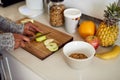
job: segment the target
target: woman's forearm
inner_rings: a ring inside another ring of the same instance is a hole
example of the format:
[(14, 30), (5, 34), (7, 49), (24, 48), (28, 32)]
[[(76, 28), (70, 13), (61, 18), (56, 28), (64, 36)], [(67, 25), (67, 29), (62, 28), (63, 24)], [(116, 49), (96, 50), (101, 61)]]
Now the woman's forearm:
[(2, 49), (9, 50), (13, 50), (14, 48), (14, 43), (15, 45), (13, 34), (11, 33), (4, 33), (0, 34), (0, 50), (4, 50)]
[(4, 31), (5, 32), (19, 33), (22, 34), (24, 29), (23, 25), (21, 24), (17, 24), (14, 22), (10, 20), (8, 20), (8, 19), (1, 16), (0, 17), (0, 30)]

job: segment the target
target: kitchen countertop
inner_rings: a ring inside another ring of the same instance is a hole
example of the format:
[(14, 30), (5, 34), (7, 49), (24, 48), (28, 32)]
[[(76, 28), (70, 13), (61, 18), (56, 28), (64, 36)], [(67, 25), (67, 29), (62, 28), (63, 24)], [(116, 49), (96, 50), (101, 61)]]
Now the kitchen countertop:
[[(63, 58), (63, 55), (62, 48), (58, 51), (53, 54), (44, 60), (43, 61), (34, 56), (28, 52), (21, 48), (19, 48), (14, 51), (9, 52), (13, 57), (24, 65), (35, 73), (40, 76), (46, 77), (49, 80), (120, 80), (120, 65), (119, 60), (120, 62), (120, 56), (115, 59), (109, 60), (102, 60), (96, 57), (95, 56), (91, 65), (90, 65), (86, 68), (79, 70), (75, 70), (70, 68), (65, 62)], [(20, 3), (15, 4), (7, 7), (5, 8), (0, 7), (0, 15), (7, 17), (13, 20), (14, 21), (18, 20), (25, 17), (26, 16), (21, 15), (18, 10), (19, 7), (25, 4), (24, 2), (20, 2)], [(42, 23), (51, 27), (48, 20), (47, 14), (43, 14), (35, 18), (32, 18)], [(77, 32), (73, 34), (68, 34), (74, 37), (74, 40), (82, 40), (78, 34)], [(108, 50), (111, 48), (104, 49), (106, 48), (99, 47), (97, 50), (97, 52), (103, 52)], [(58, 28), (53, 28), (59, 30), (66, 33), (64, 29), (65, 28), (60, 27)]]

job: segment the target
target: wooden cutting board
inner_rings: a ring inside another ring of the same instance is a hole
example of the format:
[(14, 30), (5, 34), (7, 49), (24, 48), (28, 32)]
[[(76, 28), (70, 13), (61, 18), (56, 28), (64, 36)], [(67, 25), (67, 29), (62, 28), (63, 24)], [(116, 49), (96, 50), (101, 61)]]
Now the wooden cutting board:
[[(69, 35), (57, 30), (50, 27), (46, 25), (36, 21), (35, 20), (33, 24), (39, 28), (42, 32), (43, 33), (52, 32), (50, 34), (46, 35), (48, 40), (50, 38), (54, 39), (57, 44), (58, 44), (59, 48), (58, 50), (62, 47), (68, 42), (72, 41), (73, 39), (73, 37)], [(24, 44), (26, 45), (25, 48), (22, 49), (24, 49), (35, 56), (41, 59), (42, 60), (43, 60), (49, 56), (55, 52), (53, 52), (49, 51), (45, 46), (43, 42), (37, 42), (33, 40), (34, 41), (32, 41), (29, 43)], [(18, 21), (20, 24), (20, 21), (25, 20), (23, 19), (27, 19), (25, 18)]]

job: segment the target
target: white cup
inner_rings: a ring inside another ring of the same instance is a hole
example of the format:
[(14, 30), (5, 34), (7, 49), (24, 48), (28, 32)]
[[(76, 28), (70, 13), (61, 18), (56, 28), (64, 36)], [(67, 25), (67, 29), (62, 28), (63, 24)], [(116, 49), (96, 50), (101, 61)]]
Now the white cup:
[(67, 8), (69, 9), (64, 10), (65, 24), (65, 28), (68, 33), (74, 33), (76, 30), (79, 20), (80, 20), (81, 12), (79, 9), (71, 8)]
[(35, 9), (33, 10), (37, 9), (35, 10), (39, 9), (37, 10), (43, 10), (43, 0), (33, 0), (35, 1), (31, 0), (26, 0), (26, 6), (30, 9)]
[[(65, 61), (71, 68), (76, 69), (82, 69), (88, 67), (88, 65), (90, 65), (92, 60), (94, 56), (96, 51), (95, 50), (93, 46), (86, 42), (82, 41), (74, 41), (67, 43), (63, 48), (63, 52)], [(82, 53), (88, 57), (84, 59), (75, 59), (70, 57), (71, 53), (72, 55), (74, 53)]]

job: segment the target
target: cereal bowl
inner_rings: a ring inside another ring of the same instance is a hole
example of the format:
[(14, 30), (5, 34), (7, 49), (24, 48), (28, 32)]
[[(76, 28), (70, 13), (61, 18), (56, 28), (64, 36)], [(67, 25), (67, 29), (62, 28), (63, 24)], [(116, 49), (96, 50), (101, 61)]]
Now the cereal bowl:
[[(95, 50), (93, 46), (86, 42), (82, 41), (73, 41), (68, 43), (63, 47), (63, 51), (65, 62), (72, 68), (77, 69), (81, 69), (87, 67), (89, 65), (90, 65), (95, 53)], [(72, 57), (70, 56), (73, 55)]]

